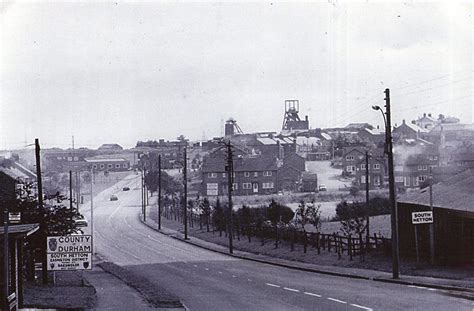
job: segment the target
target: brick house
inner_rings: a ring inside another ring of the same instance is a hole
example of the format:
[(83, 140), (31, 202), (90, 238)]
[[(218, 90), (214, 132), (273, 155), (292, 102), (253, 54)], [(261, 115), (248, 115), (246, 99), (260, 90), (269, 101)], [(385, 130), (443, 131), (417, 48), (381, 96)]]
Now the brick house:
[(361, 147), (353, 147), (351, 148), (347, 148), (343, 154), (342, 159), (343, 169), (343, 173), (350, 175), (355, 176), (357, 164), (362, 160), (365, 159), (365, 149)]
[[(233, 194), (238, 195), (263, 194), (271, 194), (277, 192), (277, 176), (278, 168), (276, 158), (268, 158), (259, 156), (251, 157), (238, 156), (234, 161), (234, 175)], [(228, 191), (228, 180), (225, 157), (219, 153), (213, 156), (205, 157), (203, 161), (202, 172), (202, 184), (201, 193), (206, 196), (214, 196), (227, 195)]]
[[(370, 156), (368, 161), (369, 169), (368, 167), (369, 177), (369, 189), (381, 188), (386, 184), (387, 170), (387, 166), (384, 159), (378, 157)], [(356, 182), (360, 187), (365, 189), (366, 185), (366, 160), (364, 155), (364, 158), (356, 164), (356, 173), (355, 171), (356, 178)]]
[(398, 187), (409, 188), (417, 188), (430, 177), (430, 171), (438, 167), (439, 167), (439, 153), (436, 152), (436, 147), (426, 149), (421, 153), (411, 155), (402, 163), (398, 162), (399, 164), (395, 165), (395, 182)]
[(415, 124), (411, 123), (406, 123), (404, 119), (401, 125), (397, 127), (394, 127), (393, 132), (392, 130), (392, 135), (394, 142), (405, 139), (411, 139), (424, 138), (429, 132), (429, 130), (420, 127)]

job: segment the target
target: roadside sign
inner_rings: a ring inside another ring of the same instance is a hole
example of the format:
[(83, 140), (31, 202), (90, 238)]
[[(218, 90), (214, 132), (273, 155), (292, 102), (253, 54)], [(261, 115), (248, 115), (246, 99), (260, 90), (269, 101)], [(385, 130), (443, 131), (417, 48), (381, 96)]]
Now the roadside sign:
[(76, 270), (92, 270), (92, 253), (47, 253), (48, 270), (51, 271)]
[(53, 236), (47, 238), (47, 253), (77, 253), (92, 252), (92, 235), (71, 235), (69, 236)]
[(13, 224), (21, 223), (21, 212), (9, 212), (9, 222)]
[(86, 269), (88, 270), (92, 269), (92, 235), (70, 235), (68, 236), (55, 236), (47, 237), (47, 262), (48, 270), (52, 271), (65, 270), (82, 270)]
[(426, 211), (422, 212), (413, 212), (412, 215), (412, 222), (414, 225), (421, 224), (428, 224), (433, 223), (433, 212), (431, 211)]

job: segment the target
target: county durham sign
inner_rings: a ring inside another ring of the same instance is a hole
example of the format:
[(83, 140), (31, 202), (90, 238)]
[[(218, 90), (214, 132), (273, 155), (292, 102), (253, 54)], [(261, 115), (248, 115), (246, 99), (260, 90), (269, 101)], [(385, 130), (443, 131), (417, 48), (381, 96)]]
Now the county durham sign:
[(53, 236), (47, 238), (47, 250), (48, 270), (54, 271), (61, 270), (77, 270), (92, 269), (92, 235), (71, 235), (69, 236)]

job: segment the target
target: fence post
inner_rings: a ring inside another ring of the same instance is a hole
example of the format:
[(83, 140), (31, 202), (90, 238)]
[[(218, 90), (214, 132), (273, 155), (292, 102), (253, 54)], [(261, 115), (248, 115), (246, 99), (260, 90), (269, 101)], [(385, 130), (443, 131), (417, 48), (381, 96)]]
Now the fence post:
[(316, 234), (316, 245), (318, 253), (319, 256), (321, 248), (320, 245), (320, 234), (318, 231)]
[(291, 228), (291, 234), (290, 243), (290, 247), (291, 251), (294, 251), (294, 246), (295, 232), (294, 228)]
[(365, 261), (365, 249), (362, 237), (362, 233), (360, 231), (359, 236), (359, 243), (360, 253), (360, 257), (361, 261)]
[(348, 252), (350, 261), (354, 260), (353, 259), (353, 255), (352, 250), (353, 250), (352, 239), (351, 235), (349, 233), (348, 240)]
[(338, 259), (340, 260), (341, 258), (341, 251), (342, 243), (342, 239), (341, 237), (337, 238), (335, 234), (336, 245), (337, 243), (338, 245), (336, 247), (338, 255)]

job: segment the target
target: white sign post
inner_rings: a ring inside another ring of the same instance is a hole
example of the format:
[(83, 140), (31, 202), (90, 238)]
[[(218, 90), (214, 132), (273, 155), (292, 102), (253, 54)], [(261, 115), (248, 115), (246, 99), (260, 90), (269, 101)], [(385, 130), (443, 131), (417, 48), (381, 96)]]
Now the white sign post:
[(53, 236), (47, 238), (47, 258), (48, 270), (52, 271), (71, 270), (92, 270), (92, 235), (71, 235), (69, 236)]
[(412, 215), (412, 222), (414, 225), (423, 224), (429, 224), (433, 223), (433, 212), (431, 211), (425, 211), (421, 212), (413, 212)]
[(207, 195), (210, 196), (218, 196), (218, 183), (207, 183)]

